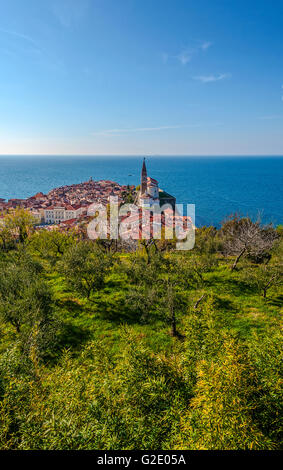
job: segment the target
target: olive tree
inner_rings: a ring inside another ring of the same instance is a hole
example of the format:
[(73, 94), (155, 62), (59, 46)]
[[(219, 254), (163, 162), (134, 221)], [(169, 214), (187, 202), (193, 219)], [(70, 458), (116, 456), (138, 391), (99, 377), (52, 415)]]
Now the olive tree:
[(44, 354), (47, 349), (52, 345), (54, 346), (54, 336), (56, 335), (53, 308), (52, 295), (49, 287), (47, 283), (41, 276), (41, 268), (39, 264), (34, 262), (24, 254), (17, 254), (16, 257), (7, 263), (2, 263), (0, 274), (0, 317), (2, 322), (14, 328), (21, 346), (22, 350), (30, 351), (31, 345), (35, 346), (38, 354)]
[(240, 218), (237, 214), (234, 215), (222, 225), (221, 232), (224, 242), (224, 250), (226, 254), (236, 256), (231, 267), (232, 271), (236, 269), (238, 263), (242, 257), (250, 256), (259, 261), (270, 258), (270, 253), (275, 242), (278, 238), (277, 232), (270, 226), (262, 226), (259, 221), (254, 222), (248, 217)]
[(29, 211), (22, 208), (17, 208), (12, 212), (7, 214), (4, 219), (4, 223), (5, 227), (9, 230), (12, 235), (18, 238), (20, 243), (26, 242), (25, 241), (31, 233), (36, 222), (35, 218), (33, 216)]
[(109, 274), (111, 267), (113, 264), (113, 256), (106, 252), (101, 252), (92, 241), (80, 241), (75, 245), (71, 246), (64, 255), (59, 265), (59, 270), (64, 276), (70, 288), (74, 290), (81, 295), (90, 298), (92, 293), (101, 289), (105, 286), (106, 275)]
[(251, 267), (247, 269), (244, 276), (244, 280), (262, 294), (263, 297), (266, 298), (268, 292), (272, 287), (281, 286), (283, 285), (283, 264), (265, 264), (260, 265)]
[(53, 264), (62, 257), (67, 250), (71, 246), (75, 243), (73, 235), (68, 233), (68, 234), (63, 233), (58, 230), (47, 231), (45, 230), (40, 230), (32, 235), (29, 241), (29, 246), (28, 244), (29, 251), (37, 255), (42, 259), (45, 259), (49, 261)]
[(183, 261), (180, 256), (175, 256), (167, 257), (158, 251), (154, 251), (149, 258), (147, 253), (145, 256), (138, 255), (134, 257), (127, 268), (128, 272), (128, 281), (131, 286), (127, 294), (127, 303), (139, 311), (141, 319), (148, 318), (155, 312), (159, 313), (170, 325), (171, 336), (180, 336), (177, 327), (177, 317), (185, 307), (186, 301), (186, 291), (196, 285), (199, 281), (189, 263)]

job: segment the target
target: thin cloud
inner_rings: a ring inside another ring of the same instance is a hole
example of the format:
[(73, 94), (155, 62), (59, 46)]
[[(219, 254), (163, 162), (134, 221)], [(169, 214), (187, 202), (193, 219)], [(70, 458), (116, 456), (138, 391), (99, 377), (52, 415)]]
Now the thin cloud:
[(1, 33), (18, 38), (19, 39), (23, 39), (24, 41), (28, 42), (34, 46), (39, 50), (38, 45), (34, 39), (27, 35), (20, 33), (17, 32), (13, 30), (8, 30), (1, 28), (0, 29), (0, 33)]
[(188, 49), (181, 51), (181, 53), (176, 56), (176, 57), (182, 65), (186, 65), (189, 61), (190, 62), (195, 52), (195, 51), (191, 49)]
[(231, 74), (225, 73), (224, 74), (212, 75), (199, 76), (193, 77), (195, 81), (196, 80), (200, 81), (203, 83), (207, 83), (219, 81), (223, 80), (227, 78), (231, 77)]
[(81, 21), (85, 16), (87, 12), (89, 5), (89, 0), (55, 0), (52, 6), (51, 10), (53, 14), (62, 27), (69, 28), (75, 24)]
[[(162, 55), (164, 64), (165, 62), (166, 64), (168, 60), (171, 56), (173, 59), (176, 59), (184, 66), (190, 62), (194, 56), (195, 56), (201, 51), (205, 51), (210, 47), (212, 46), (212, 42), (208, 41), (204, 41), (202, 42), (201, 42), (195, 46), (191, 47), (184, 47), (179, 54), (173, 56), (167, 55), (169, 54), (165, 53)], [(166, 59), (165, 61), (164, 59), (165, 57)]]
[(19, 55), (24, 55), (34, 60), (38, 61), (42, 61), (47, 55), (39, 45), (32, 37), (22, 33), (12, 30), (0, 28), (0, 34), (5, 35), (8, 39), (7, 44), (5, 50), (5, 54), (11, 57), (15, 58)]
[(64, 69), (62, 62), (53, 57), (45, 50), (39, 45), (37, 41), (30, 36), (17, 31), (0, 28), (0, 32), (10, 38), (5, 50), (2, 50), (5, 54), (15, 58), (19, 55), (24, 55), (33, 61), (47, 68), (58, 71)]
[(194, 125), (172, 125), (164, 126), (150, 127), (130, 128), (114, 129), (110, 129), (99, 131), (92, 133), (93, 136), (97, 135), (112, 136), (110, 135), (115, 136), (121, 134), (130, 133), (147, 132), (158, 131), (174, 129), (178, 129), (190, 127), (197, 127), (200, 125), (196, 124), (192, 124)]
[(207, 42), (203, 42), (200, 46), (200, 47), (202, 50), (206, 50), (210, 47), (212, 46), (212, 42), (206, 41)]

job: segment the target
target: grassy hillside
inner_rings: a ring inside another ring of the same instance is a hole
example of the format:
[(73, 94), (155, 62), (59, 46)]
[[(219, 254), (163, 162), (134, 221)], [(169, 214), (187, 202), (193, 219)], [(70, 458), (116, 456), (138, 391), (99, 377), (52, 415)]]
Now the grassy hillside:
[(146, 250), (142, 243), (136, 253), (109, 252), (105, 246), (76, 240), (69, 236), (39, 233), (27, 237), (23, 243), (1, 251), (0, 300), (1, 325), (0, 384), (0, 447), (4, 449), (280, 449), (280, 418), (282, 398), (280, 317), (283, 309), (282, 276), (273, 277), (264, 299), (262, 288), (267, 274), (270, 280), (282, 264), (282, 238), (277, 239), (267, 263), (243, 256), (232, 272), (230, 267), (236, 257), (220, 249), (220, 233), (199, 231), (195, 249), (190, 252), (173, 252), (161, 244)]

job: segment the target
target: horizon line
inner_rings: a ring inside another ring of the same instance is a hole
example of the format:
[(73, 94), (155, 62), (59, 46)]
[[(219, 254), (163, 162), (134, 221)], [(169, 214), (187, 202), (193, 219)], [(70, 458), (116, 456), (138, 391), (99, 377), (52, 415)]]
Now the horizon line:
[(281, 154), (267, 154), (269, 153), (261, 154), (236, 154), (231, 153), (227, 154), (148, 154), (145, 152), (138, 154), (94, 154), (86, 153), (88, 154), (66, 153), (54, 153), (50, 154), (28, 153), (19, 154), (17, 153), (5, 154), (0, 153), (0, 158), (3, 157), (127, 157), (131, 158), (142, 157), (150, 158), (163, 157), (208, 157), (240, 157), (238, 158), (247, 157), (283, 157), (283, 153)]

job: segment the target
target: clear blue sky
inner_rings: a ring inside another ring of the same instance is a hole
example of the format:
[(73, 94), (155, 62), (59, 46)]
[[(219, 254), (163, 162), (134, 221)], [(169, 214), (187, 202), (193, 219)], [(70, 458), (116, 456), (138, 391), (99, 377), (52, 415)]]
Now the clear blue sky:
[(283, 0), (8, 0), (0, 0), (0, 154), (169, 154), (174, 155), (283, 154)]

